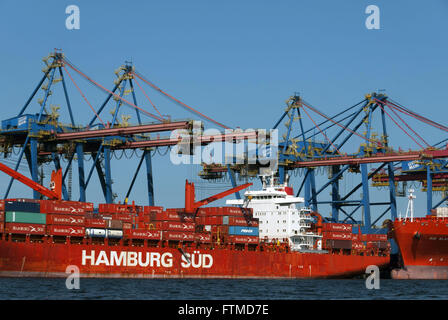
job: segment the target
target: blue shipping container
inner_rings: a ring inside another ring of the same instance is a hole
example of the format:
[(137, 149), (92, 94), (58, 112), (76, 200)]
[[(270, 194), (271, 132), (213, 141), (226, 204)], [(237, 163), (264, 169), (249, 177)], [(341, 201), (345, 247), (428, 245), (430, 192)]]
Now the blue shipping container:
[(236, 226), (229, 226), (229, 235), (239, 235), (258, 236), (259, 234), (259, 228), (257, 227)]
[(14, 201), (5, 201), (5, 211), (12, 211), (40, 213), (40, 203), (34, 202)]

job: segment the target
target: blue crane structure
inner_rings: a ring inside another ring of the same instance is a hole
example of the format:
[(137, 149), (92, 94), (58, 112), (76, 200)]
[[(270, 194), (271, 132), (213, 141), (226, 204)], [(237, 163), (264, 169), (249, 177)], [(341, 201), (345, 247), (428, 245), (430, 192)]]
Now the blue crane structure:
[[(273, 129), (279, 129), (282, 122), (286, 129), (278, 146), (278, 181), (283, 184), (291, 173), (301, 169), (302, 176), (297, 189), (297, 196), (304, 195), (305, 205), (317, 212), (321, 204), (332, 207), (327, 221), (361, 224), (364, 232), (371, 232), (378, 222), (388, 214), (392, 220), (397, 217), (397, 187), (399, 182), (420, 181), (427, 196), (427, 214), (448, 199), (446, 192), (448, 189), (448, 149), (444, 144), (448, 138), (430, 146), (403, 118), (404, 114), (447, 133), (448, 128), (414, 112), (395, 102), (383, 93), (370, 93), (363, 100), (333, 116), (328, 116), (296, 94), (286, 101), (286, 108), (278, 121), (274, 124)], [(237, 166), (204, 165), (201, 175), (205, 178), (215, 178), (220, 174), (237, 172), (241, 176), (256, 176), (260, 169), (259, 164), (246, 164)], [(387, 123), (391, 121), (421, 148), (416, 151), (395, 150), (391, 147)], [(360, 182), (345, 194), (341, 194), (340, 181), (349, 173), (356, 174)], [(388, 192), (379, 202), (371, 201), (369, 181), (375, 187), (386, 187)], [(328, 178), (319, 187), (316, 178), (318, 168), (328, 168)], [(432, 195), (435, 190), (445, 192), (440, 201), (434, 204)], [(379, 208), (380, 214), (373, 221), (371, 212), (373, 207)], [(380, 134), (373, 131), (374, 118), (380, 124), (378, 130)], [(362, 221), (356, 220), (356, 214), (362, 210)], [(367, 164), (375, 164), (378, 166), (369, 171)], [(358, 190), (362, 191), (361, 198), (355, 197)], [(319, 122), (315, 119), (316, 115), (324, 120)], [(342, 152), (348, 145), (350, 152)], [(322, 199), (330, 193), (330, 199)], [(332, 127), (332, 136), (328, 133)], [(355, 142), (354, 137), (362, 142)]]
[[(87, 189), (95, 170), (99, 179), (105, 202), (113, 203), (115, 197), (112, 188), (112, 174), (111, 159), (114, 152), (139, 149), (143, 150), (123, 201), (127, 202), (143, 163), (145, 163), (148, 200), (148, 205), (154, 205), (154, 185), (151, 152), (154, 148), (176, 146), (181, 140), (182, 135), (192, 135), (195, 127), (202, 131), (204, 126), (202, 121), (189, 120), (171, 121), (171, 117), (161, 114), (144, 89), (145, 85), (163, 95), (201, 119), (212, 123), (221, 128), (228, 129), (228, 127), (203, 114), (170, 95), (140, 74), (131, 63), (127, 62), (115, 71), (117, 77), (111, 90), (104, 87), (83, 72), (64, 56), (61, 50), (57, 49), (44, 59), (45, 65), (44, 74), (17, 115), (2, 121), (0, 135), (0, 148), (6, 158), (12, 154), (14, 148), (20, 148), (14, 170), (18, 169), (24, 155), (33, 181), (39, 182), (39, 167), (44, 163), (53, 163), (56, 170), (63, 168), (62, 189), (63, 199), (70, 200), (66, 185), (69, 169), (77, 162), (78, 171), (79, 201), (87, 201)], [(69, 94), (68, 78), (90, 108), (93, 114), (91, 119), (86, 125), (75, 122), (75, 114)], [(105, 99), (96, 110), (75, 80), (74, 73), (107, 94)], [(65, 124), (60, 121), (59, 106), (49, 105), (49, 98), (57, 86), (57, 82), (62, 84), (63, 98), (68, 114), (69, 123)], [(232, 141), (236, 137), (231, 134), (221, 134), (212, 136), (198, 136), (197, 141), (201, 146), (220, 140)], [(137, 100), (136, 89), (138, 87), (155, 111), (149, 112), (140, 106)], [(38, 100), (39, 108), (36, 113), (29, 112), (30, 105), (40, 88), (44, 97)], [(121, 113), (124, 104), (135, 110), (137, 122), (133, 124), (129, 122), (130, 116)], [(112, 117), (110, 121), (103, 120), (106, 107), (111, 105), (115, 108), (111, 112)], [(3, 198), (8, 198), (13, 182), (11, 178)], [(178, 152), (190, 155), (195, 151), (190, 148), (184, 148)], [(238, 135), (238, 141), (248, 139), (252, 134)], [(163, 131), (171, 134), (170, 138), (159, 138)], [(66, 167), (62, 168), (61, 157), (68, 160)], [(89, 154), (92, 161), (89, 168), (85, 158)], [(32, 197), (38, 199), (42, 196), (35, 190)], [(130, 95), (131, 99), (125, 96)]]

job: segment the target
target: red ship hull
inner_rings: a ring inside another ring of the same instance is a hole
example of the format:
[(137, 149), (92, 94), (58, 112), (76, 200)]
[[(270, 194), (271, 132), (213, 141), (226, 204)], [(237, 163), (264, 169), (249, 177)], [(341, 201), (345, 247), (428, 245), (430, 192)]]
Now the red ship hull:
[(332, 253), (307, 253), (291, 252), (239, 250), (230, 247), (213, 249), (197, 248), (183, 248), (185, 249), (138, 246), (79, 244), (19, 242), (0, 240), (0, 276), (11, 277), (23, 276), (34, 277), (67, 277), (66, 268), (70, 265), (78, 266), (81, 277), (115, 278), (318, 278), (349, 277), (364, 274), (368, 265), (376, 265), (380, 267), (388, 266), (390, 256), (366, 255), (347, 255)]
[(396, 220), (393, 225), (393, 235), (398, 245), (403, 262), (403, 269), (393, 270), (391, 276), (395, 279), (448, 279), (448, 218), (440, 218), (429, 216), (425, 218), (414, 218), (412, 222), (408, 219), (404, 220)]

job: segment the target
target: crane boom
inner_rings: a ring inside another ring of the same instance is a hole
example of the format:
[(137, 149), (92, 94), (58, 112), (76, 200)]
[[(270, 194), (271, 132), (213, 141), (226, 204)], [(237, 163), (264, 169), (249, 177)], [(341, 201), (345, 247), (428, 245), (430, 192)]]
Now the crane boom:
[(48, 189), (16, 171), (1, 163), (0, 164), (0, 170), (7, 174), (13, 178), (19, 181), (36, 191), (52, 200), (61, 200), (61, 192), (62, 172), (60, 168), (57, 172), (53, 171), (52, 176), (52, 181), (51, 183), (52, 187), (55, 191)]
[(225, 191), (196, 202), (195, 199), (195, 192), (194, 183), (190, 183), (186, 179), (185, 192), (185, 212), (189, 213), (193, 213), (198, 208), (209, 203), (220, 199), (226, 197), (226, 196), (239, 191), (248, 187), (252, 185), (252, 183), (247, 183)]

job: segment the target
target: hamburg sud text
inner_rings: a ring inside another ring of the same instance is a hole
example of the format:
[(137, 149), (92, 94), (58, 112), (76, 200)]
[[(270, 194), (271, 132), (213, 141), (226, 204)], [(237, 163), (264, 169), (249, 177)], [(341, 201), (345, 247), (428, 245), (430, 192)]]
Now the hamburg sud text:
[[(152, 267), (158, 267), (171, 268), (174, 264), (174, 258), (172, 252), (166, 252), (162, 253), (158, 252), (111, 251), (109, 252), (102, 250), (98, 251), (92, 250), (82, 250), (82, 265), (99, 266), (103, 265), (105, 266)], [(181, 266), (184, 268), (211, 268), (213, 265), (213, 256), (210, 254), (204, 254), (199, 251), (194, 251), (192, 254), (188, 253), (181, 255)]]

